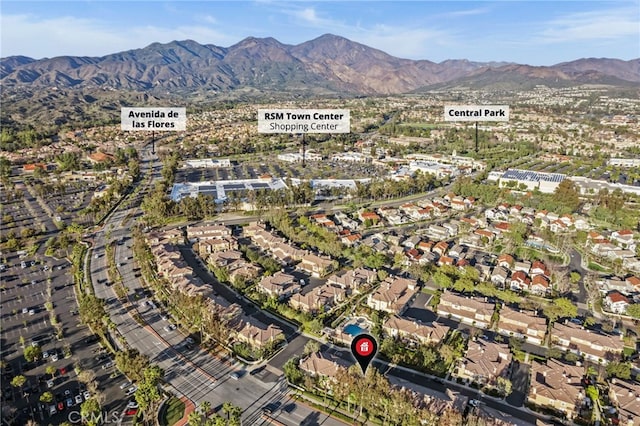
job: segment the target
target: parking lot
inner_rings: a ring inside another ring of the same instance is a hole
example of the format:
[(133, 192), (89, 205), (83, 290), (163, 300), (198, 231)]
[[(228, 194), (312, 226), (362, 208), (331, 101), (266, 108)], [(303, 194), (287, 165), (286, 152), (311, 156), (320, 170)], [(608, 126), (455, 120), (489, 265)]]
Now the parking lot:
[(304, 168), (301, 163), (291, 163), (266, 157), (254, 163), (244, 163), (225, 168), (197, 169), (179, 169), (176, 175), (176, 182), (186, 181), (191, 182), (248, 179), (255, 179), (267, 175), (274, 177), (309, 179), (352, 179), (378, 177), (387, 173), (386, 169), (364, 163), (351, 163), (328, 160), (318, 161), (307, 161)]
[[(91, 331), (85, 326), (80, 324), (70, 264), (66, 259), (57, 259), (45, 256), (45, 240), (57, 231), (43, 207), (25, 190), (24, 198), (13, 201), (9, 204), (21, 221), (15, 224), (35, 223), (32, 211), (36, 213), (49, 234), (31, 240), (37, 250), (25, 250), (5, 251), (2, 256), (0, 271), (0, 325), (0, 343), (2, 363), (2, 415), (7, 424), (24, 425), (30, 418), (41, 424), (59, 424), (68, 419), (70, 412), (80, 412), (80, 404), (89, 397), (98, 396), (104, 409), (120, 409), (123, 413), (128, 399), (111, 377), (116, 372), (114, 367), (101, 368), (111, 360), (109, 355), (102, 353), (97, 341), (86, 341)], [(85, 385), (78, 380), (76, 366), (80, 371), (91, 370), (95, 376), (94, 387)], [(40, 347), (41, 357), (29, 363), (24, 355), (24, 350), (32, 346)], [(12, 379), (22, 374), (27, 381), (20, 387), (11, 386)], [(39, 398), (46, 392), (52, 392), (53, 401), (42, 402)], [(3, 224), (2, 232), (8, 232)]]

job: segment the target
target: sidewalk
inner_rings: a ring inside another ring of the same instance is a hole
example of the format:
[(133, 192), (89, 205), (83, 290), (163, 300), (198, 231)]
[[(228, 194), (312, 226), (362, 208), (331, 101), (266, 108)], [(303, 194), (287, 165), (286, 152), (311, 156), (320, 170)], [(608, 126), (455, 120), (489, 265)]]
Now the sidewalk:
[(188, 418), (190, 413), (194, 411), (195, 411), (195, 404), (189, 399), (184, 396), (180, 397), (180, 399), (185, 404), (185, 408), (183, 416), (174, 426), (186, 426), (188, 423)]

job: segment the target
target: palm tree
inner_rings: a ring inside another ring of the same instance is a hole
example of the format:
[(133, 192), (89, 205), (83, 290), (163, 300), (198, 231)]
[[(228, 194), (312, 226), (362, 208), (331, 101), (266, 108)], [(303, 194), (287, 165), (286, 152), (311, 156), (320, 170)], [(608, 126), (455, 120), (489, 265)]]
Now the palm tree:
[(230, 419), (231, 415), (232, 410), (233, 412), (234, 405), (230, 402), (224, 402), (223, 405), (222, 409), (225, 414), (226, 414), (228, 419)]
[(211, 403), (208, 401), (203, 401), (200, 405), (201, 412), (206, 416), (208, 416), (207, 415), (211, 409)]
[(196, 411), (192, 411), (188, 416), (188, 424), (191, 426), (201, 426), (203, 422), (202, 423), (202, 418), (200, 414)]

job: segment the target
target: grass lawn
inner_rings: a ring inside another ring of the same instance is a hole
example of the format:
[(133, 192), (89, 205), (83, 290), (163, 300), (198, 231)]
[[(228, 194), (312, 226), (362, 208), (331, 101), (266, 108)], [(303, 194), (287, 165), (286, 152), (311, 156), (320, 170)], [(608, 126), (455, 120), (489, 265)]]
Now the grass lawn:
[(163, 409), (163, 412), (160, 417), (160, 426), (172, 426), (175, 424), (183, 417), (185, 409), (185, 404), (179, 399), (173, 397), (168, 400)]
[(608, 272), (608, 269), (594, 262), (590, 261), (588, 264), (588, 268), (595, 271), (602, 272)]

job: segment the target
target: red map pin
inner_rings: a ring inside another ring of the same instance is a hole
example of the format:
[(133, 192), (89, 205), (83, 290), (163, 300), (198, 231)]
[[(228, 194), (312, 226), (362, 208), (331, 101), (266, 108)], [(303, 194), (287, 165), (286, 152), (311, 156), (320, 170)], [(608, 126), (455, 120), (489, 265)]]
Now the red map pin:
[(351, 346), (352, 353), (354, 357), (360, 365), (364, 375), (368, 366), (376, 354), (377, 350), (377, 342), (373, 336), (366, 334), (360, 334), (353, 339)]

